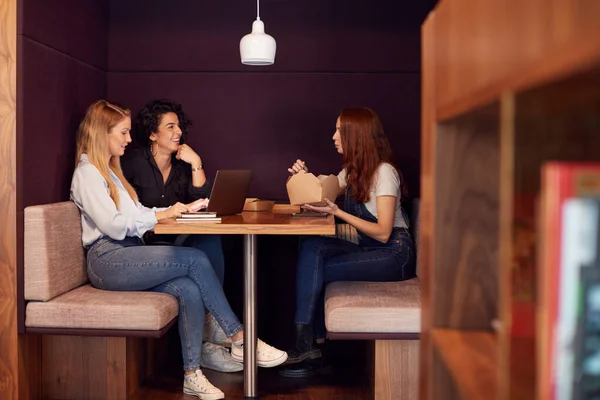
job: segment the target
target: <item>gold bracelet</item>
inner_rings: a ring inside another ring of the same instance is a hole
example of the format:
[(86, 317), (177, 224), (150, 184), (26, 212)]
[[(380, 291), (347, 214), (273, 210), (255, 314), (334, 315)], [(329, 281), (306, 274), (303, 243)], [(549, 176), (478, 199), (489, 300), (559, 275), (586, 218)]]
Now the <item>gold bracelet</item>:
[(192, 168), (192, 172), (195, 172), (200, 170), (204, 168), (203, 167), (202, 163), (201, 163), (200, 167), (194, 168)]

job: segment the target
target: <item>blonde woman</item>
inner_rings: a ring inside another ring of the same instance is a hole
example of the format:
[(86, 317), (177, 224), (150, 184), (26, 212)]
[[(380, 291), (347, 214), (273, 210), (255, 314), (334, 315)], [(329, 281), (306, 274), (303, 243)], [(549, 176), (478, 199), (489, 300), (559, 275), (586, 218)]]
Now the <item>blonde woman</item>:
[[(200, 369), (202, 340), (205, 308), (214, 316), (225, 333), (232, 341), (232, 357), (239, 362), (243, 362), (243, 327), (229, 306), (214, 270), (206, 254), (195, 248), (175, 246), (145, 246), (141, 238), (160, 221), (180, 216), (182, 212), (189, 211), (192, 206), (178, 203), (166, 208), (146, 208), (140, 204), (135, 191), (124, 177), (120, 165), (120, 159), (130, 141), (131, 118), (129, 109), (100, 100), (90, 106), (78, 130), (77, 143), (77, 163), (71, 185), (71, 198), (81, 211), (82, 225), (82, 240), (87, 256), (87, 272), (92, 285), (100, 289), (131, 291), (153, 291), (169, 293), (178, 299), (180, 316), (178, 320), (184, 367), (184, 393), (206, 400), (224, 399), (224, 393), (209, 382)], [(287, 353), (272, 347), (259, 340), (257, 348), (257, 364), (263, 367), (272, 367), (282, 364), (287, 358)]]

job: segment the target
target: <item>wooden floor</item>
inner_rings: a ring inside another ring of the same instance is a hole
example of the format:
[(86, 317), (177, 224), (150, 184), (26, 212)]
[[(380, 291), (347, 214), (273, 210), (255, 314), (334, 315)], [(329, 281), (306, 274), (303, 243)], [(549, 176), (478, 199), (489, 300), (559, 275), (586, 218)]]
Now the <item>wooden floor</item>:
[[(338, 369), (330, 376), (305, 379), (287, 379), (279, 376), (276, 369), (259, 369), (259, 376), (258, 385), (260, 400), (370, 400), (370, 394), (367, 378), (363, 368), (356, 374), (357, 369), (345, 370)], [(133, 400), (191, 400), (196, 397), (184, 395), (182, 391), (183, 377), (175, 374), (170, 374), (151, 378), (136, 395)], [(226, 374), (206, 370), (205, 374), (213, 384), (223, 391), (227, 400), (234, 400), (243, 399), (243, 373)]]
[[(364, 341), (329, 341), (328, 349), (333, 365), (333, 374), (314, 378), (297, 379), (283, 378), (278, 375), (278, 368), (258, 368), (258, 393), (261, 400), (371, 400), (372, 396), (369, 381), (368, 343)], [(144, 383), (143, 388), (136, 393), (132, 400), (192, 400), (198, 398), (182, 394), (183, 376), (179, 337), (176, 326), (162, 338), (160, 345), (165, 351), (165, 358), (158, 364), (162, 366), (162, 370), (154, 374)], [(235, 373), (221, 373), (206, 369), (204, 373), (213, 384), (224, 392), (226, 400), (243, 400), (243, 372)], [(278, 348), (288, 348), (289, 340), (283, 340), (281, 335), (275, 335), (266, 339)]]

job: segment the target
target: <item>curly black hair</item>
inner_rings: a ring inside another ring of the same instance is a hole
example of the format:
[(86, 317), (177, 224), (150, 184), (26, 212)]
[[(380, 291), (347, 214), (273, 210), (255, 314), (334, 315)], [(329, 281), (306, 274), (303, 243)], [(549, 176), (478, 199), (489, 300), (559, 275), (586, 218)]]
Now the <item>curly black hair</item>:
[(192, 125), (192, 121), (186, 116), (180, 104), (167, 99), (149, 101), (139, 112), (136, 117), (133, 129), (136, 146), (141, 147), (148, 146), (150, 142), (150, 136), (153, 132), (157, 132), (161, 120), (163, 115), (170, 112), (174, 112), (177, 116), (179, 120), (179, 124), (182, 131), (180, 142), (182, 144), (186, 142), (187, 132), (188, 127)]

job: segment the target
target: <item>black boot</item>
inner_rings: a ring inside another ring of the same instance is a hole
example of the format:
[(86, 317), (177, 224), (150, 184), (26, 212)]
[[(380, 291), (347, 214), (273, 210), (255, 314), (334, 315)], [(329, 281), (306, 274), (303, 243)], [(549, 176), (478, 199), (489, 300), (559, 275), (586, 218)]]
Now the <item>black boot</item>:
[(329, 358), (329, 357), (324, 344), (318, 346), (322, 348), (322, 357), (311, 359), (306, 359), (305, 361), (295, 364), (287, 366), (279, 370), (279, 375), (288, 378), (306, 378), (321, 375), (329, 374), (333, 371)]
[(286, 364), (292, 364), (299, 363), (305, 360), (319, 358), (322, 356), (320, 349), (314, 344), (312, 328), (312, 324), (296, 324), (296, 339), (295, 346), (287, 351), (288, 357)]

